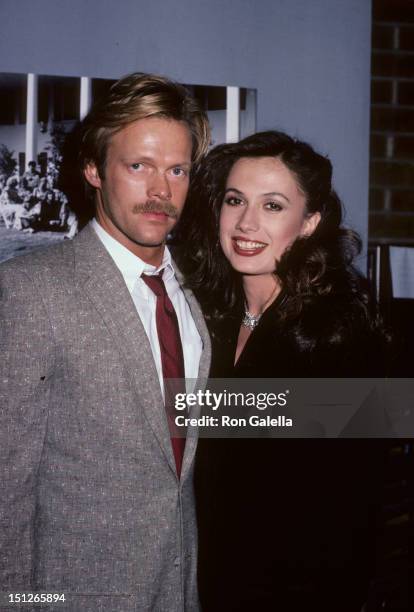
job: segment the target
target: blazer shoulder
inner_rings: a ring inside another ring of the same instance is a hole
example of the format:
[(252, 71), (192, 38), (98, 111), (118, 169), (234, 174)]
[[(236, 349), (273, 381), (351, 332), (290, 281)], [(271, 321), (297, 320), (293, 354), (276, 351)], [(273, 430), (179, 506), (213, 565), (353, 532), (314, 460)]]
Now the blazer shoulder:
[(21, 282), (22, 278), (29, 279), (40, 287), (56, 279), (62, 278), (69, 272), (74, 269), (74, 249), (72, 241), (64, 241), (64, 242), (34, 251), (24, 255), (16, 257), (0, 264), (0, 277), (2, 285), (17, 282)]

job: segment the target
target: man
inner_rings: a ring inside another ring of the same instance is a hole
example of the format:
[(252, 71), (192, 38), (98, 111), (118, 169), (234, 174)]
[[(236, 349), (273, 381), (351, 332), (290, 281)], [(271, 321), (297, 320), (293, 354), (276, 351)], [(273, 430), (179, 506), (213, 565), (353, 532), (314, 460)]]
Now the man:
[[(96, 217), (74, 240), (3, 264), (0, 274), (3, 322), (1, 327), (3, 416), (1, 451), (2, 459), (2, 590), (12, 592), (39, 592), (65, 595), (66, 603), (59, 602), (52, 609), (180, 612), (198, 610), (196, 582), (196, 536), (192, 476), (196, 437), (191, 431), (186, 440), (177, 440), (170, 430), (164, 404), (164, 378), (184, 375), (188, 378), (206, 377), (209, 365), (209, 339), (198, 304), (183, 286), (165, 243), (182, 210), (188, 189), (190, 168), (206, 151), (210, 133), (205, 115), (182, 87), (158, 76), (133, 74), (117, 82), (86, 119), (81, 154), (84, 175), (95, 196)], [(160, 297), (150, 286), (153, 278), (165, 293)]]
[(11, 228), (13, 226), (16, 215), (18, 216), (21, 212), (24, 199), (22, 191), (19, 185), (19, 177), (17, 169), (7, 180), (0, 196), (0, 211), (6, 228)]
[(24, 173), (22, 178), (22, 182), (21, 182), (23, 190), (27, 191), (31, 193), (34, 189), (38, 187), (40, 180), (40, 174), (37, 170), (36, 166), (37, 166), (35, 161), (29, 161), (28, 166), (28, 170)]

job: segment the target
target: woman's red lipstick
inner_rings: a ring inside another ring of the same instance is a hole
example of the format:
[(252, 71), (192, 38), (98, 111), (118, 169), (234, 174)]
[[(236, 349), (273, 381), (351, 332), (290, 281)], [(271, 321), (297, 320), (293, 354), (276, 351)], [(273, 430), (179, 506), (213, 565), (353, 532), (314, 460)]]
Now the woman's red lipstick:
[(239, 255), (246, 257), (250, 257), (255, 256), (261, 253), (267, 246), (267, 244), (264, 244), (259, 241), (249, 240), (242, 237), (237, 236), (232, 238), (232, 242), (234, 251)]

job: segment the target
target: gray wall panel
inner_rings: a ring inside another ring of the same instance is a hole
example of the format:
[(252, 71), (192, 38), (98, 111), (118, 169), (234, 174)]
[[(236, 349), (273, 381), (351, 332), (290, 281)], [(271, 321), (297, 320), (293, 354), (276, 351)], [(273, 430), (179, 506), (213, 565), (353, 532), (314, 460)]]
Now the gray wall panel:
[(366, 237), (368, 208), (369, 83), (371, 0), (261, 0), (255, 3), (249, 0), (152, 0), (36, 0), (0, 0), (0, 72), (33, 72), (44, 74), (79, 75), (114, 78), (134, 70), (151, 71), (166, 74), (182, 82), (253, 87), (258, 89), (258, 129), (278, 127), (307, 139), (331, 157), (335, 167), (336, 186), (347, 207), (349, 222)]

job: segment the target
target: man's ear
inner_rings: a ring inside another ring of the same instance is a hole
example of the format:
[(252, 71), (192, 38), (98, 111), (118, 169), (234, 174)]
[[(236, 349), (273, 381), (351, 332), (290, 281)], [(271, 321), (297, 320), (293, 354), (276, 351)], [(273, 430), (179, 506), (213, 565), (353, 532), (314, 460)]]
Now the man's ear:
[(315, 230), (319, 223), (321, 219), (321, 215), (319, 212), (315, 212), (315, 213), (308, 215), (305, 219), (302, 227), (301, 236), (310, 236)]
[(97, 188), (101, 188), (101, 179), (99, 175), (98, 170), (94, 162), (90, 162), (85, 165), (83, 170), (84, 176), (87, 181), (92, 187)]

